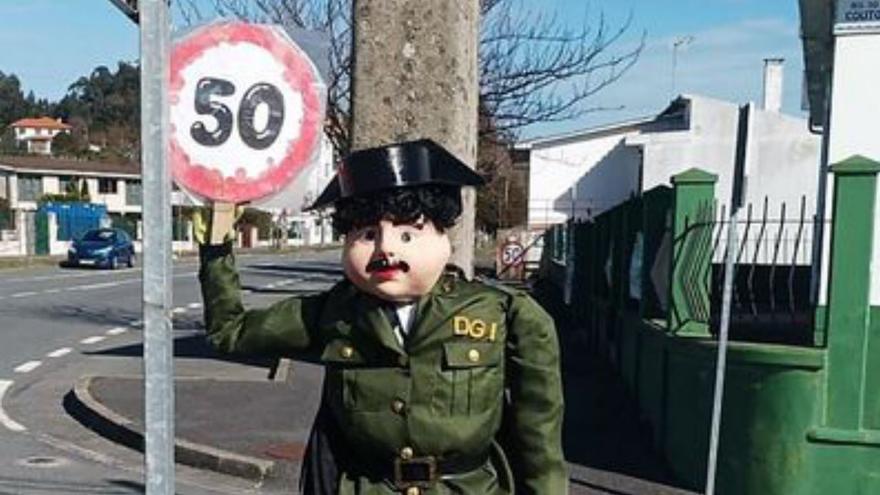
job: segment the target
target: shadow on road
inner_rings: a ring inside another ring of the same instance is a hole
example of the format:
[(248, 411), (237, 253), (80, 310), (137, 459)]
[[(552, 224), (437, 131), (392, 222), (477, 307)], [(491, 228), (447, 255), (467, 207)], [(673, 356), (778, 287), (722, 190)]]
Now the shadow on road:
[[(274, 367), (277, 360), (272, 358), (261, 358), (233, 355), (220, 353), (212, 348), (208, 343), (204, 335), (198, 334), (182, 337), (175, 337), (174, 342), (174, 357), (178, 358), (218, 360), (268, 368)], [(125, 357), (139, 357), (143, 355), (143, 344), (138, 344), (129, 345), (84, 352), (87, 355)]]
[(125, 480), (109, 479), (105, 483), (58, 481), (39, 478), (9, 477), (0, 477), (0, 495), (10, 495), (24, 493), (49, 493), (72, 494), (109, 495), (124, 495), (145, 493), (145, 486), (140, 483)]
[(321, 274), (339, 277), (343, 277), (343, 272), (342, 268), (338, 266), (338, 263), (327, 263), (325, 267), (323, 263), (321, 266), (309, 265), (302, 263), (295, 265), (267, 263), (262, 263), (258, 264), (249, 264), (242, 267), (244, 270), (274, 272), (284, 272), (287, 274)]

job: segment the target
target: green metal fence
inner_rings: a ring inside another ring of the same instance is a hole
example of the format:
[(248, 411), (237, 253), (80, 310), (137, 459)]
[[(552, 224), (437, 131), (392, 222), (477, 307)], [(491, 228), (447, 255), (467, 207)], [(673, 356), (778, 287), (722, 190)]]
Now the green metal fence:
[[(774, 218), (759, 209), (734, 225), (742, 242), (736, 247), (735, 300), (730, 327), (751, 330), (733, 334), (728, 353), (717, 479), (718, 494), (806, 495), (880, 493), (880, 351), (880, 307), (870, 305), (874, 228), (876, 201), (876, 182), (880, 164), (857, 156), (831, 167), (836, 179), (825, 306), (803, 297), (809, 284), (809, 239), (803, 234), (813, 229), (801, 204)], [(560, 225), (546, 234), (540, 274), (549, 283), (552, 301), (568, 300), (554, 311), (588, 348), (577, 352), (610, 362), (619, 372), (649, 426), (654, 445), (684, 487), (701, 491), (705, 481), (717, 345), (714, 333), (720, 302), (719, 261), (724, 258), (724, 233), (731, 226), (714, 204), (715, 177), (697, 169), (672, 177), (670, 187), (659, 187), (599, 215), (592, 223)], [(792, 340), (791, 328), (801, 332)]]

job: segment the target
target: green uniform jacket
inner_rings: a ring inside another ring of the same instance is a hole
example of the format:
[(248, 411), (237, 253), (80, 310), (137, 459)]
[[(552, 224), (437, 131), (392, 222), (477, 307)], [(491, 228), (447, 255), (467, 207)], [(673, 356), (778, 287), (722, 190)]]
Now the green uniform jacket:
[[(556, 333), (551, 319), (530, 296), (445, 274), (431, 292), (418, 301), (416, 313), (404, 347), (397, 342), (382, 301), (364, 293), (346, 280), (317, 295), (289, 298), (262, 309), (243, 309), (239, 279), (230, 249), (203, 248), (200, 274), (209, 340), (219, 351), (319, 361), (325, 365), (324, 405), (338, 425), (348, 454), (367, 463), (382, 462), (391, 469), (394, 459), (411, 451), (416, 457), (432, 455), (444, 459), (469, 457), (488, 458), (481, 468), (446, 477), (424, 494), (529, 494), (554, 495), (567, 493), (567, 474), (561, 446), (563, 405)], [(398, 494), (388, 482), (342, 467), (338, 482), (338, 494)]]

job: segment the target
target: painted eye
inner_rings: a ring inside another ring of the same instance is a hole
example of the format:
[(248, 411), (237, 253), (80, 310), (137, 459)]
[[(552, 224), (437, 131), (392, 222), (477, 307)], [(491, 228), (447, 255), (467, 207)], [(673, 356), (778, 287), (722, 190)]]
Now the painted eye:
[(401, 241), (405, 243), (411, 242), (412, 238), (412, 234), (408, 232), (404, 232), (402, 233), (401, 234)]

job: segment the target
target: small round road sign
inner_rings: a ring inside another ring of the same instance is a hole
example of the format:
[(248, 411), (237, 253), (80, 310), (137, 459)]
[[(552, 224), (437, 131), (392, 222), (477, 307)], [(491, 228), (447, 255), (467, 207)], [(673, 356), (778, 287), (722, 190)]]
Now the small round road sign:
[(501, 262), (504, 266), (517, 265), (524, 263), (522, 257), (524, 249), (520, 243), (511, 241), (504, 244), (501, 249)]
[(239, 203), (266, 197), (282, 189), (310, 164), (319, 147), (323, 121), (323, 84), (314, 65), (279, 26), (230, 22), (220, 22), (197, 28), (176, 42), (172, 50), (169, 91), (170, 115), (170, 154), (172, 173), (177, 184), (206, 200)]

